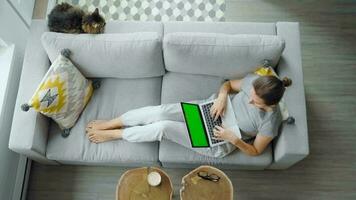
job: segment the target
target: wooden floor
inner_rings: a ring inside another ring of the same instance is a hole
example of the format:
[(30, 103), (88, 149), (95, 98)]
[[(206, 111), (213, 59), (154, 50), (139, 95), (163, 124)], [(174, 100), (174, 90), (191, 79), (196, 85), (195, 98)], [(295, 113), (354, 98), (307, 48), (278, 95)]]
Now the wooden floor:
[[(232, 180), (234, 187), (235, 200), (274, 199), (356, 199), (356, 1), (348, 0), (325, 0), (321, 1), (313, 0), (300, 0), (296, 1), (278, 0), (227, 0), (227, 6), (226, 17), (228, 21), (254, 21), (258, 22), (299, 21), (301, 26), (303, 65), (306, 90), (310, 147), (310, 156), (290, 169), (283, 171), (225, 171)], [(87, 199), (114, 200), (115, 187), (118, 179), (127, 168), (110, 167), (54, 166), (45, 166), (34, 163), (32, 167), (28, 192), (28, 199), (59, 199), (63, 200), (70, 199), (76, 200)], [(176, 193), (180, 187), (180, 179), (189, 170), (173, 169), (166, 169), (173, 181)], [(180, 199), (177, 194), (174, 199)]]

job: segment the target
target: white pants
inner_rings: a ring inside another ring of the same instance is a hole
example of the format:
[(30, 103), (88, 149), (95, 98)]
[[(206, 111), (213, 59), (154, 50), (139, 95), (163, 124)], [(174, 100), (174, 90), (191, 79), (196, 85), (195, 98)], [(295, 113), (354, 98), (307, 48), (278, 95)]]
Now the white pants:
[[(184, 146), (204, 155), (215, 157), (223, 157), (235, 149), (232, 145), (222, 145), (209, 148), (192, 148), (191, 145), (182, 110), (179, 103), (175, 103), (171, 104), (164, 104), (157, 106), (148, 106), (128, 111), (121, 116), (122, 122), (124, 126), (122, 138), (125, 140), (132, 142), (143, 142), (160, 141), (164, 138)], [(189, 101), (192, 103), (196, 103), (198, 104), (211, 99), (214, 99), (215, 95), (213, 95), (205, 100)]]

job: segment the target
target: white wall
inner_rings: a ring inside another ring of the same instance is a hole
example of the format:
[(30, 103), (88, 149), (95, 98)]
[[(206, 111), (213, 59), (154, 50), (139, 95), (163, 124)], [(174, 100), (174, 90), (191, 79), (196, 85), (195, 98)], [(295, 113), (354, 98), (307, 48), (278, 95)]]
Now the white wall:
[(22, 18), (28, 26), (30, 25), (32, 17), (33, 9), (35, 1), (36, 0), (8, 0), (17, 11), (18, 14), (21, 15)]
[(11, 103), (17, 94), (18, 82), (22, 66), (23, 57), (27, 39), (29, 32), (28, 28), (6, 0), (0, 0), (0, 36), (7, 44), (15, 44), (15, 58), (12, 67), (13, 67), (12, 71), (11, 84), (9, 85), (10, 89), (7, 95), (7, 101), (11, 104), (7, 109), (7, 113), (1, 113), (6, 116), (0, 119), (0, 198), (5, 200), (12, 199), (16, 178), (19, 159), (19, 155), (13, 152), (8, 149), (8, 142), (12, 119), (12, 114), (14, 103)]
[(26, 43), (27, 36), (29, 32), (29, 31), (25, 24), (17, 14), (6, 0), (0, 0), (0, 36), (3, 40), (7, 42), (11, 42), (15, 44), (17, 49), (18, 49), (19, 54), (23, 54)]

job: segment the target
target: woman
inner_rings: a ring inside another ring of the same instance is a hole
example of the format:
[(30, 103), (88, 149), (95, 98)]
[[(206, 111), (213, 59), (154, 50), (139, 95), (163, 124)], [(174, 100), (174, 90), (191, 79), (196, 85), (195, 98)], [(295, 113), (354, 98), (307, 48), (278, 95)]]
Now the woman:
[[(209, 148), (193, 148), (194, 151), (212, 157), (223, 157), (227, 155), (237, 148), (248, 155), (255, 156), (260, 155), (272, 140), (278, 133), (278, 129), (282, 121), (282, 117), (278, 104), (282, 97), (285, 91), (285, 87), (289, 86), (292, 82), (287, 78), (281, 80), (274, 76), (259, 76), (255, 74), (250, 74), (240, 80), (232, 80), (224, 82), (219, 91), (218, 96), (214, 94), (205, 100), (195, 101), (190, 101), (193, 103), (200, 103), (208, 100), (215, 99), (214, 103), (211, 109), (211, 115), (216, 119), (224, 114), (227, 102), (227, 98), (231, 98), (232, 105), (236, 117), (237, 123), (241, 131), (242, 139), (238, 138), (232, 131), (216, 125), (214, 131), (215, 138), (228, 141), (228, 143)], [(96, 143), (119, 139), (123, 139), (132, 142), (138, 142), (159, 141), (163, 138), (170, 140), (191, 149), (190, 141), (181, 108), (179, 103), (173, 104), (164, 104), (157, 106), (148, 106), (128, 111), (119, 117), (108, 121), (99, 120), (95, 120), (89, 123), (86, 130), (90, 141)], [(252, 144), (244, 141), (255, 138)], [(235, 95), (231, 95), (235, 92), (239, 92)]]

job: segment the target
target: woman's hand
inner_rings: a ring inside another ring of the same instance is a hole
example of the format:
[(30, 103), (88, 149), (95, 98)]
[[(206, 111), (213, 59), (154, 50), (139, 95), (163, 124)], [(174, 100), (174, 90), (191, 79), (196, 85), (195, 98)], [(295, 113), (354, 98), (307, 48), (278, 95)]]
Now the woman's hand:
[(223, 116), (225, 111), (226, 105), (227, 96), (220, 96), (216, 99), (215, 99), (214, 103), (211, 108), (210, 110), (210, 114), (214, 119), (214, 120), (218, 119), (219, 116)]
[(215, 128), (213, 130), (214, 136), (216, 139), (225, 140), (231, 142), (233, 142), (236, 138), (237, 137), (232, 131), (219, 126), (215, 126)]

